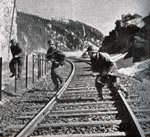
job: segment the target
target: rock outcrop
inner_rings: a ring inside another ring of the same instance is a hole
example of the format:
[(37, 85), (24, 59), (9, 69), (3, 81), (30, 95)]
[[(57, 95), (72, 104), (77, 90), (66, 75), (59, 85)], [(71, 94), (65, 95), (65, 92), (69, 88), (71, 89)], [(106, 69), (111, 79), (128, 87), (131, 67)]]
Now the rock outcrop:
[(122, 15), (122, 19), (116, 21), (116, 25), (115, 29), (110, 32), (109, 34), (110, 35), (105, 37), (103, 42), (102, 45), (102, 51), (107, 52), (112, 54), (117, 53), (121, 53), (128, 52), (128, 54), (124, 57), (126, 58), (133, 57), (133, 62), (137, 62), (138, 61), (143, 60), (150, 57), (149, 54), (150, 56), (150, 37), (149, 39), (150, 33), (150, 28), (149, 30), (150, 23), (149, 18), (150, 20), (150, 16), (148, 16), (144, 18), (139, 15), (135, 14), (134, 15), (128, 14), (126, 15)]

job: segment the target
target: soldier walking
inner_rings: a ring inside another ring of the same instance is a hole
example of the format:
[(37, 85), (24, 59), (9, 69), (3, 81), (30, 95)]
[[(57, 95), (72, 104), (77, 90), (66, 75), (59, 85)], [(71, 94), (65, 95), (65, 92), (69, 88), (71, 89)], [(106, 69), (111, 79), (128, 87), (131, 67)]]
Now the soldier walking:
[(54, 44), (54, 41), (50, 40), (47, 41), (49, 42), (47, 42), (49, 46), (49, 48), (46, 55), (47, 60), (50, 60), (52, 62), (51, 71), (51, 75), (52, 81), (54, 85), (54, 90), (58, 90), (61, 85), (63, 85), (63, 78), (59, 75), (59, 71), (58, 70), (60, 66), (64, 65), (64, 64), (66, 57), (64, 53), (56, 48)]

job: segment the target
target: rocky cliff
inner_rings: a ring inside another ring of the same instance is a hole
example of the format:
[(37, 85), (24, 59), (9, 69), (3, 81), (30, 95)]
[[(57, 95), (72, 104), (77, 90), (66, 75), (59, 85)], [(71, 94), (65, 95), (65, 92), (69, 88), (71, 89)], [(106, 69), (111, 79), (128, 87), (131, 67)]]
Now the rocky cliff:
[(150, 22), (150, 16), (144, 17), (144, 18), (139, 15), (135, 14), (134, 15), (129, 14), (125, 15), (122, 15), (122, 19), (121, 20), (117, 20), (115, 24), (116, 24), (116, 26), (109, 34), (109, 36), (106, 36), (102, 44), (102, 49), (100, 50), (107, 52), (115, 54), (114, 53), (128, 52), (127, 56), (124, 58), (128, 58), (133, 56), (133, 62), (137, 62), (138, 61), (143, 60), (150, 57), (150, 28), (149, 30)]
[[(9, 51), (9, 46), (10, 30), (12, 18), (13, 8), (14, 4), (14, 0), (0, 0), (0, 57), (3, 57), (3, 61), (8, 61), (9, 59), (9, 54), (11, 55)], [(17, 35), (17, 31), (16, 27), (17, 29), (16, 20), (16, 12), (13, 13), (15, 13), (14, 16), (12, 31), (12, 37), (14, 38), (18, 37), (15, 35)]]

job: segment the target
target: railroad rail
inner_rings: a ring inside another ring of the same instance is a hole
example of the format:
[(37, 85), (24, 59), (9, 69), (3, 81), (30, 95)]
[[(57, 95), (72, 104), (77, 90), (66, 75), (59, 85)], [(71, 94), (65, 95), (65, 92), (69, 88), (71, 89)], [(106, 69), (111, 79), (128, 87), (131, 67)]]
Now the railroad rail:
[[(134, 114), (137, 119), (137, 120), (142, 128), (146, 137), (150, 137), (150, 106), (149, 102), (148, 102), (144, 99), (143, 98), (141, 94), (145, 93), (144, 89), (140, 82), (132, 78), (131, 79), (129, 78), (130, 83), (127, 83), (132, 85), (131, 88), (134, 86), (136, 86), (136, 90), (130, 89), (130, 94), (131, 94), (133, 95), (129, 97), (127, 101), (128, 104), (132, 110)], [(143, 95), (146, 96), (146, 94)], [(142, 92), (139, 92), (140, 91)]]
[[(77, 60), (72, 60), (75, 65), (76, 70), (73, 69), (69, 77), (66, 81), (65, 85), (56, 93), (51, 92), (46, 100), (41, 100), (38, 102), (46, 102), (46, 105), (41, 105), (41, 104), (30, 107), (30, 111), (22, 113), (22, 116), (19, 116), (18, 119), (24, 120), (28, 119), (28, 123), (21, 125), (21, 124), (9, 126), (10, 131), (17, 132), (16, 137), (28, 137), (26, 136), (35, 137), (108, 137), (112, 136), (117, 137), (145, 137), (144, 133), (129, 106), (128, 103), (133, 101), (126, 102), (126, 100), (119, 90), (117, 93), (117, 96), (113, 96), (109, 90), (105, 86), (103, 93), (105, 101), (97, 101), (98, 95), (94, 85), (95, 78), (89, 75), (90, 73), (90, 66), (86, 63), (81, 62), (83, 61)], [(37, 110), (34, 111), (35, 108), (40, 108), (37, 114)], [(131, 94), (130, 97), (134, 96), (134, 94)], [(72, 63), (72, 69), (74, 66)]]

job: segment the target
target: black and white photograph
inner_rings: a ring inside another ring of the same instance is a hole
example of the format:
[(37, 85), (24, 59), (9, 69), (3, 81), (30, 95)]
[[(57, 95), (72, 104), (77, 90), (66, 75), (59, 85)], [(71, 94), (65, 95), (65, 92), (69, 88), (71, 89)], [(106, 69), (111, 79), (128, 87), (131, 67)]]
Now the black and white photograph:
[(150, 0), (0, 0), (0, 137), (150, 137)]

